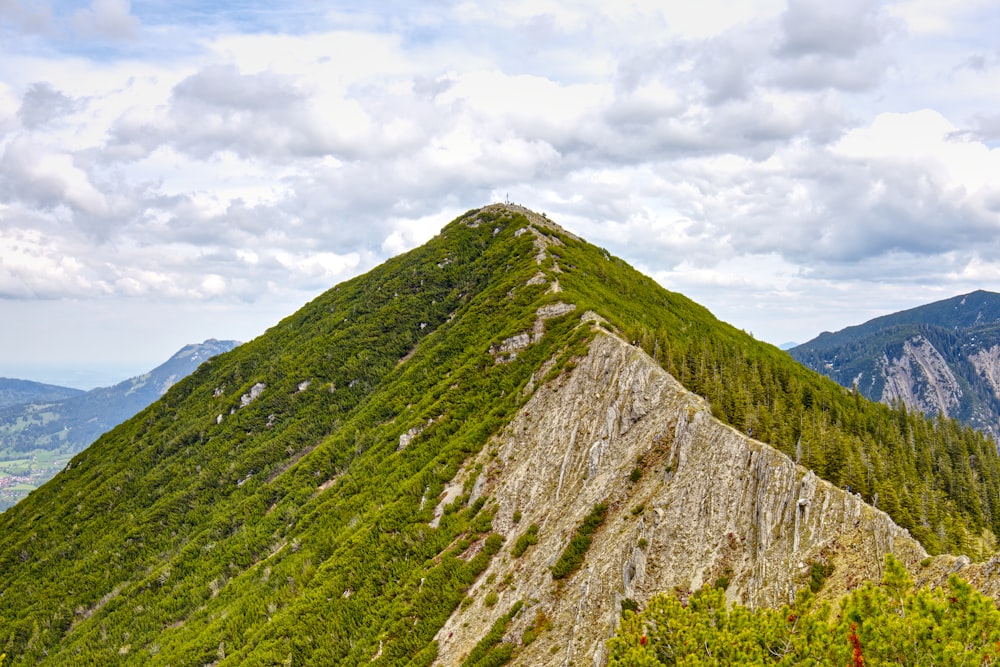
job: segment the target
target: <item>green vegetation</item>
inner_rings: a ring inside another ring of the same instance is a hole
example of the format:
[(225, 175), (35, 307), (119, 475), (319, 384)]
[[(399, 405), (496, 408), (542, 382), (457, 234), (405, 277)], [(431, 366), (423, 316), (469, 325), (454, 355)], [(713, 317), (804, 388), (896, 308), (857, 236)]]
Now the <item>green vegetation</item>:
[[(976, 554), (992, 545), (979, 537), (998, 531), (1000, 468), (992, 442), (947, 420), (930, 421), (869, 403), (793, 362), (787, 355), (715, 320), (704, 308), (664, 290), (601, 250), (563, 236), (541, 267), (523, 215), (495, 209), (463, 215), (429, 243), (330, 290), (260, 337), (205, 364), (156, 402), (75, 456), (58, 477), (0, 516), (0, 647), (8, 655), (5, 665), (246, 665), (316, 664), (427, 665), (438, 655), (434, 637), (502, 547), (504, 537), (493, 532), (494, 503), (473, 493), (476, 473), (465, 464), (531, 398), (529, 387), (569, 371), (594, 334), (578, 318), (587, 308), (597, 312), (628, 340), (635, 340), (692, 389), (708, 397), (718, 417), (787, 451), (824, 477), (873, 499), (934, 550), (950, 548)], [(582, 524), (552, 572), (564, 578), (579, 567), (605, 511), (599, 504)], [(494, 355), (506, 339), (534, 330), (538, 307), (557, 301), (575, 303), (574, 313), (544, 321), (544, 337), (511, 355)], [(478, 654), (475, 664), (503, 664), (517, 649), (502, 640), (506, 623)], [(558, 261), (561, 293), (532, 278), (541, 270), (553, 276)], [(512, 555), (538, 538), (530, 528), (511, 545)]]
[(528, 646), (533, 642), (544, 632), (552, 627), (552, 623), (544, 611), (538, 610), (531, 625), (525, 630), (522, 636), (522, 646)]
[(610, 667), (668, 665), (916, 665), (991, 665), (1000, 661), (1000, 613), (992, 601), (952, 574), (944, 588), (915, 590), (908, 574), (900, 563), (888, 555), (882, 585), (866, 584), (843, 598), (835, 615), (828, 603), (818, 604), (809, 590), (800, 592), (794, 605), (753, 611), (739, 605), (727, 609), (723, 590), (708, 586), (696, 592), (685, 604), (673, 596), (663, 595), (654, 598), (641, 613), (625, 612), (616, 636), (609, 641)]
[(532, 523), (529, 528), (516, 539), (511, 551), (511, 555), (515, 558), (520, 558), (530, 546), (538, 543), (538, 537), (539, 525)]
[(557, 580), (565, 578), (580, 568), (584, 561), (586, 553), (592, 542), (592, 536), (603, 523), (607, 512), (607, 505), (598, 502), (577, 528), (573, 537), (560, 555), (559, 559), (551, 568), (552, 577)]
[(483, 638), (469, 653), (465, 660), (461, 663), (462, 667), (498, 667), (507, 663), (514, 656), (515, 645), (511, 643), (502, 643), (501, 641), (511, 621), (524, 605), (519, 600), (507, 614), (498, 619)]
[(827, 578), (833, 574), (834, 566), (829, 563), (814, 562), (810, 566), (809, 590), (814, 594), (819, 592)]

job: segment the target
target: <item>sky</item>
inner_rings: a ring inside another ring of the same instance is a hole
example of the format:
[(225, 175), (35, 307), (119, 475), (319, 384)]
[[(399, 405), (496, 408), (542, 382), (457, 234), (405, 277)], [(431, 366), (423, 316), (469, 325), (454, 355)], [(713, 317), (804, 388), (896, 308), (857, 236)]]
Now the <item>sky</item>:
[(473, 1), (381, 2), (129, 0), (0, 0), (0, 375), (85, 387), (106, 385), (152, 368), (186, 344), (210, 338), (250, 340), (328, 288), (427, 240), (467, 209), (507, 199), (542, 213), (763, 341), (800, 343), (870, 318), (979, 289), (1000, 290), (1000, 6), (991, 0), (801, 0)]

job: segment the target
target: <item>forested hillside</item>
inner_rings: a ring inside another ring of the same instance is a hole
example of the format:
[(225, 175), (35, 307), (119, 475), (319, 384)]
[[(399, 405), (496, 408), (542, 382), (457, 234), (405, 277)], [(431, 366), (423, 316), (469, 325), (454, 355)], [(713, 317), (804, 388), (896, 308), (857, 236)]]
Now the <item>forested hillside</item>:
[[(439, 652), (434, 637), (493, 558), (514, 558), (493, 521), (496, 503), (473, 493), (474, 476), (453, 494), (443, 492), (460, 468), (514, 417), (538, 385), (570, 372), (595, 334), (579, 317), (590, 309), (711, 403), (713, 413), (743, 432), (773, 444), (833, 482), (876, 502), (934, 551), (952, 549), (978, 555), (991, 551), (1000, 523), (1000, 465), (992, 441), (950, 420), (931, 421), (869, 402), (794, 362), (786, 354), (720, 322), (691, 300), (663, 289), (615, 258), (523, 209), (497, 205), (463, 215), (427, 244), (333, 288), (258, 338), (205, 364), (155, 403), (81, 452), (58, 477), (0, 517), (0, 646), (11, 665), (239, 665), (322, 664), (429, 665)], [(476, 656), (498, 665), (514, 656), (515, 646), (498, 644), (502, 623)], [(515, 577), (496, 586), (517, 591)]]

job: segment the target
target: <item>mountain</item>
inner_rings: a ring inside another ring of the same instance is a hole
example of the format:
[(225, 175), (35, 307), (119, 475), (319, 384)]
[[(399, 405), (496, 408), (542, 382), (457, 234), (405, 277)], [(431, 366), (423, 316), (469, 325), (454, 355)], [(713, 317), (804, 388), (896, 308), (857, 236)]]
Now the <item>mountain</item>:
[(84, 394), (83, 390), (29, 381), (25, 380), (0, 377), (0, 409), (11, 406), (27, 403), (57, 401)]
[(5, 385), (23, 392), (35, 392), (35, 398), (25, 402), (0, 408), (0, 511), (12, 505), (63, 467), (70, 457), (88, 446), (102, 434), (135, 414), (163, 395), (171, 386), (209, 358), (234, 348), (238, 342), (209, 339), (202, 343), (185, 346), (164, 363), (147, 373), (106, 388), (98, 388), (85, 392), (14, 380)]
[(867, 398), (889, 404), (899, 401), (909, 408), (931, 415), (939, 414), (958, 419), (1000, 440), (1000, 293), (978, 291), (881, 317), (834, 333), (827, 332), (789, 351), (801, 363), (830, 377), (845, 387), (855, 386)]
[(535, 213), (513, 205), (493, 205), (461, 215), (426, 244), (329, 290), (257, 338), (207, 362), (140, 413), (98, 439), (51, 481), (0, 517), (0, 640), (10, 665), (527, 665), (604, 664), (606, 643), (623, 609), (640, 607), (659, 591), (686, 591), (725, 580), (727, 597), (756, 607), (788, 601), (818, 567), (827, 574), (821, 593), (832, 597), (880, 574), (883, 554), (892, 552), (918, 577), (936, 581), (957, 570), (987, 592), (997, 589), (999, 564), (937, 553), (953, 549), (976, 557), (992, 555), (1000, 525), (1000, 459), (991, 440), (950, 420), (932, 421), (866, 401), (746, 334)]

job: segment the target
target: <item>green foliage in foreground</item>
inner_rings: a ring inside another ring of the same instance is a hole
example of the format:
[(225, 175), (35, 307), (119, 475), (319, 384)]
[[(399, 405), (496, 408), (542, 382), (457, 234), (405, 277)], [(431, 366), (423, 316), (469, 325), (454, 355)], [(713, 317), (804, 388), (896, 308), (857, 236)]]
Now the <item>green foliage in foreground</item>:
[(915, 590), (906, 569), (889, 555), (881, 585), (868, 583), (845, 596), (834, 615), (828, 603), (818, 604), (809, 590), (800, 592), (794, 605), (753, 611), (739, 605), (727, 609), (723, 590), (707, 587), (695, 592), (686, 605), (674, 596), (662, 595), (653, 599), (642, 613), (626, 612), (616, 635), (609, 641), (610, 667), (669, 665), (701, 666), (728, 665), (955, 665), (992, 665), (1000, 662), (1000, 614), (992, 601), (953, 574), (943, 588)]
[(592, 536), (604, 521), (608, 509), (606, 504), (600, 503), (595, 505), (591, 512), (584, 519), (578, 527), (573, 537), (551, 569), (553, 579), (563, 579), (582, 567), (586, 553), (592, 542)]

